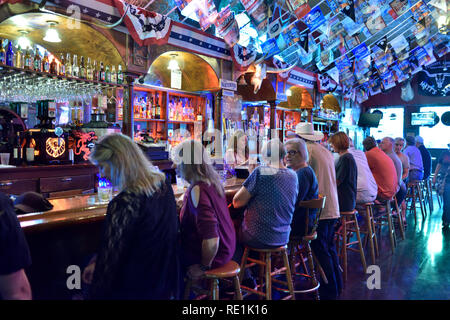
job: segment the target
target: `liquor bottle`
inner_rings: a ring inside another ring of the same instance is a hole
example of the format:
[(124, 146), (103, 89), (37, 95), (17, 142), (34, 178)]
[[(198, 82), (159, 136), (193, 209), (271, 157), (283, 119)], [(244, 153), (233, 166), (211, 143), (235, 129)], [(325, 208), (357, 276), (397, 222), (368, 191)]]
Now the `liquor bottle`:
[(11, 41), (9, 41), (8, 44), (6, 52), (6, 65), (10, 66), (14, 66), (14, 54), (13, 47)]
[(6, 51), (3, 45), (3, 39), (0, 38), (0, 64), (6, 64)]
[(73, 70), (72, 67), (71, 58), (70, 53), (67, 53), (65, 63), (65, 72), (67, 77), (71, 77), (73, 76), (72, 71)]
[(80, 74), (79, 72), (79, 68), (77, 60), (77, 55), (74, 54), (73, 56), (72, 71), (72, 77), (79, 78)]
[(18, 68), (23, 68), (23, 54), (21, 49), (20, 46), (17, 49), (16, 54), (15, 52), (14, 66)]
[(46, 51), (45, 54), (43, 61), (42, 59), (42, 71), (45, 72), (49, 72), (50, 70), (50, 64), (48, 56), (48, 54)]
[(60, 62), (59, 75), (64, 76), (66, 75), (66, 60), (63, 53), (61, 53), (60, 56)]
[(148, 119), (151, 119), (152, 114), (151, 116), (152, 104), (153, 104), (152, 101), (152, 97), (148, 97), (147, 100), (146, 111), (146, 115), (144, 116)]
[(105, 81), (108, 83), (112, 82), (111, 81), (111, 74), (109, 66), (107, 64), (105, 74)]
[(82, 79), (86, 79), (87, 77), (87, 72), (84, 60), (84, 58), (85, 57), (81, 56), (79, 70), (79, 77)]
[(26, 160), (28, 165), (30, 165), (34, 163), (35, 161), (35, 148), (36, 144), (35, 141), (32, 136), (32, 132), (30, 131), (29, 130), (28, 136), (25, 147), (26, 147)]
[(124, 77), (122, 69), (122, 65), (120, 63), (118, 67), (117, 78), (117, 83), (119, 84), (123, 84), (124, 80)]
[(28, 51), (27, 49), (24, 59), (24, 68), (30, 70), (34, 69), (33, 68), (33, 62), (31, 53), (31, 49), (29, 49)]
[(103, 62), (101, 62), (100, 65), (100, 78), (99, 80), (103, 82), (107, 79), (106, 78), (105, 70)]
[(35, 71), (42, 72), (42, 61), (41, 57), (39, 53), (39, 49), (37, 48), (36, 47), (35, 56), (34, 54), (33, 68)]
[(50, 73), (53, 74), (58, 74), (57, 62), (55, 57), (53, 57), (51, 62), (50, 65)]
[(111, 71), (111, 83), (112, 83), (116, 84), (117, 82), (117, 74), (116, 70), (115, 65), (113, 65)]
[(92, 81), (93, 79), (94, 81), (93, 72), (93, 68), (90, 57), (88, 57), (86, 71), (87, 75), (86, 77), (87, 79)]
[(161, 108), (159, 102), (159, 97), (157, 93), (156, 96), (156, 117), (154, 118), (159, 119), (161, 119)]
[(16, 166), (20, 166), (22, 165), (23, 157), (23, 150), (22, 146), (20, 142), (20, 132), (17, 132), (16, 139), (13, 148), (13, 155), (12, 164)]
[(94, 60), (92, 70), (93, 80), (95, 81), (99, 81), (99, 71), (98, 69), (96, 60)]
[(152, 118), (155, 119), (156, 119), (156, 97), (154, 101), (152, 96)]

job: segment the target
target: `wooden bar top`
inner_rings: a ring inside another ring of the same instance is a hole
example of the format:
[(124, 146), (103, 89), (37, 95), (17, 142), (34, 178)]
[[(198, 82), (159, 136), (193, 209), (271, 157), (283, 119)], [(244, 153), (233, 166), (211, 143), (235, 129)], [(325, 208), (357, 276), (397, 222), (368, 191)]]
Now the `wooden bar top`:
[[(83, 195), (61, 198), (48, 199), (53, 205), (53, 209), (45, 212), (40, 212), (21, 215), (17, 215), (22, 227), (26, 232), (39, 230), (40, 231), (58, 226), (87, 223), (103, 219), (106, 214), (107, 203), (101, 203), (98, 199), (97, 193), (88, 195)], [(225, 181), (224, 186), (226, 194), (228, 199), (234, 195), (239, 189), (245, 180), (243, 179), (232, 178)], [(179, 204), (185, 192), (185, 188), (181, 190), (180, 191), (176, 184), (172, 185), (177, 203)]]

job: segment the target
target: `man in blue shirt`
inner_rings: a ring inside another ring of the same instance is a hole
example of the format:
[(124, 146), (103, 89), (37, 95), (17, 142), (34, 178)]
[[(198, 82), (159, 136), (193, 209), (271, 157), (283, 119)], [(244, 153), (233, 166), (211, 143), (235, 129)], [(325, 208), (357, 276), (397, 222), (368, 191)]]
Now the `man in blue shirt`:
[(412, 182), (423, 179), (423, 174), (424, 168), (421, 154), (419, 149), (415, 145), (415, 139), (411, 136), (407, 136), (406, 139), (407, 147), (405, 148), (403, 153), (408, 156), (410, 163), (410, 167), (408, 179), (409, 182)]
[(424, 145), (424, 141), (422, 137), (420, 136), (416, 136), (415, 139), (416, 146), (419, 150), (421, 154), (422, 158), (423, 168), (424, 171), (423, 180), (427, 180), (431, 173), (432, 162), (431, 155), (427, 148)]

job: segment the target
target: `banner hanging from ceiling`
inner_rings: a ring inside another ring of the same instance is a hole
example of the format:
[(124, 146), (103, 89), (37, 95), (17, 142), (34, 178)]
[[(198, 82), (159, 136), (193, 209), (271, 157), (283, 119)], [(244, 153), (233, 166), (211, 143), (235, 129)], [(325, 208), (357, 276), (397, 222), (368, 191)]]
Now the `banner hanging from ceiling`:
[(450, 96), (450, 73), (448, 70), (450, 67), (450, 61), (438, 61), (423, 68), (423, 69), (418, 75), (418, 79), (417, 83), (418, 87), (418, 94), (424, 96)]

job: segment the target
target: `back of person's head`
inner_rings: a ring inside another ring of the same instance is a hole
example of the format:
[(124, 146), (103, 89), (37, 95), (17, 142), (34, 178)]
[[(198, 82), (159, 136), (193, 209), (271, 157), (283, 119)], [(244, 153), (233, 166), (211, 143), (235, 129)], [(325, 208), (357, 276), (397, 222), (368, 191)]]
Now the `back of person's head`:
[(353, 141), (349, 136), (349, 148), (354, 148), (354, 144)]
[(261, 152), (261, 156), (264, 163), (268, 165), (271, 164), (277, 164), (281, 162), (284, 158), (286, 154), (286, 149), (284, 145), (279, 139), (275, 138), (268, 141), (263, 147)]
[(235, 131), (235, 132), (230, 138), (227, 145), (227, 150), (232, 150), (236, 153), (241, 153), (247, 157), (249, 152), (248, 141), (247, 136), (243, 130), (239, 129)]
[(330, 143), (338, 150), (335, 150), (336, 152), (348, 150), (350, 143), (349, 139), (346, 133), (342, 132), (338, 132), (334, 134), (329, 138), (329, 143)]
[(286, 141), (284, 145), (286, 146), (288, 145), (292, 145), (297, 152), (299, 153), (300, 157), (304, 162), (308, 162), (309, 158), (309, 155), (306, 143), (303, 139), (297, 138), (292, 138), (287, 141)]
[(126, 189), (136, 193), (143, 193), (149, 196), (160, 189), (165, 179), (165, 174), (161, 172), (158, 168), (153, 166), (149, 159), (145, 155), (135, 142), (129, 137), (119, 133), (114, 133), (103, 137), (96, 143), (93, 151), (90, 156), (90, 161), (96, 165), (106, 165), (109, 169), (109, 175), (112, 184), (122, 190)]
[(367, 137), (363, 140), (363, 144), (364, 148), (366, 151), (370, 151), (372, 149), (377, 146), (377, 144), (374, 138), (370, 136), (368, 137)]
[(389, 137), (384, 137), (382, 140), (383, 147), (383, 151), (388, 151), (389, 154), (392, 150), (393, 152), (395, 142), (393, 138)]
[(191, 183), (204, 182), (215, 187), (220, 196), (224, 196), (224, 191), (219, 174), (216, 171), (212, 165), (212, 162), (206, 150), (199, 141), (193, 139), (189, 139), (184, 141), (174, 148), (172, 152), (172, 160), (177, 166), (177, 168), (181, 177)]
[(422, 137), (420, 136), (416, 136), (415, 139), (415, 143), (421, 145), (425, 144), (424, 143), (424, 141)]
[(411, 136), (407, 136), (405, 139), (408, 146), (414, 146), (415, 144), (415, 138)]

